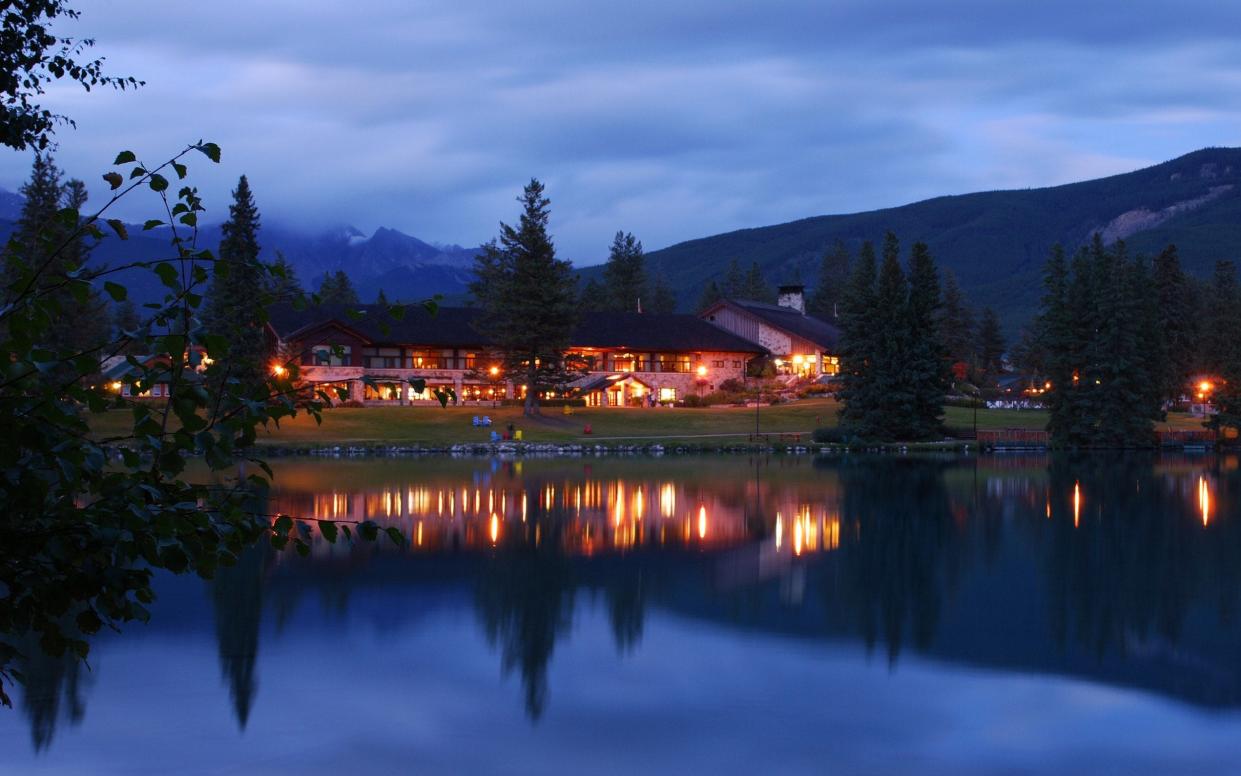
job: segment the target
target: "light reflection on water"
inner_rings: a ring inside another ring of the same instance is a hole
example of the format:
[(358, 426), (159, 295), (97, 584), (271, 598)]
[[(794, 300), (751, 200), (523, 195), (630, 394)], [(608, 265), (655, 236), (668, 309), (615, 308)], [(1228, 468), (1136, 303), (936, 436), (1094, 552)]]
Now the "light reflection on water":
[[(1179, 456), (1055, 458), (1026, 456), (971, 459), (745, 458), (281, 461), (266, 512), (327, 519), (372, 520), (402, 529), (408, 545), (330, 545), (316, 534), (308, 559), (255, 547), (211, 584), (185, 578), (164, 580), (152, 623), (96, 645), (90, 672), (53, 659), (32, 660), (21, 708), (0, 719), (0, 737), (16, 770), (132, 771), (182, 730), (205, 742), (189, 767), (258, 769), (262, 743), (287, 733), (289, 718), (330, 720), (332, 730), (306, 752), (285, 750), (289, 770), (388, 770), (416, 755), (426, 772), (652, 770), (819, 771), (825, 757), (847, 769), (884, 770), (902, 763), (949, 773), (1016, 769), (1228, 772), (1241, 752), (1241, 480), (1236, 457)], [(606, 762), (579, 747), (582, 738), (633, 740), (632, 748), (597, 745)], [(387, 729), (394, 735), (379, 751), (349, 743)], [(483, 741), (463, 734), (447, 722), (487, 731)]]

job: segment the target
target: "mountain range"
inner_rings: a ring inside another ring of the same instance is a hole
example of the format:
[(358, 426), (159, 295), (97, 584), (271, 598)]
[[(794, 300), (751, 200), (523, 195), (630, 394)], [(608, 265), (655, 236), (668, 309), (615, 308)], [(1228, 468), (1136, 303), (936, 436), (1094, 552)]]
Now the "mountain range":
[[(648, 268), (666, 276), (684, 310), (693, 307), (707, 281), (721, 280), (734, 258), (745, 268), (756, 262), (773, 285), (799, 279), (813, 286), (822, 254), (840, 240), (854, 253), (866, 239), (879, 243), (887, 230), (895, 232), (906, 247), (919, 239), (927, 243), (941, 266), (952, 271), (973, 305), (994, 307), (1011, 334), (1034, 314), (1041, 293), (1040, 270), (1052, 246), (1059, 243), (1072, 251), (1099, 232), (1109, 241), (1124, 238), (1131, 251), (1153, 255), (1170, 243), (1177, 244), (1185, 269), (1200, 277), (1208, 276), (1216, 260), (1241, 257), (1241, 148), (1208, 148), (1134, 172), (1060, 186), (944, 196), (892, 208), (842, 215), (816, 216), (782, 224), (740, 230), (679, 243), (647, 254)], [(382, 289), (389, 299), (420, 299), (438, 293), (455, 302), (464, 297), (476, 248), (433, 244), (385, 227), (368, 236), (347, 225), (313, 232), (267, 223), (259, 234), (265, 259), (272, 260), (279, 251), (292, 263), (305, 288), (314, 288), (325, 274), (344, 269), (367, 302)], [(95, 249), (94, 260), (106, 263), (168, 256), (167, 235), (134, 226), (126, 243), (110, 236)], [(0, 239), (10, 232), (22, 204), (18, 195), (0, 190)], [(155, 298), (162, 292), (150, 272), (123, 277), (137, 298)], [(218, 225), (203, 228), (200, 244), (215, 248), (220, 234)], [(601, 275), (600, 265), (580, 269), (583, 280)]]

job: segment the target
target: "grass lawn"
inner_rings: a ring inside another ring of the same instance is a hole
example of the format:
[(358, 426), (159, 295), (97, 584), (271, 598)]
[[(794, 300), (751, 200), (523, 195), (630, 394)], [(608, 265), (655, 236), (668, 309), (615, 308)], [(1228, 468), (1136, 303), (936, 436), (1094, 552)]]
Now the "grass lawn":
[[(546, 408), (541, 418), (524, 418), (519, 407), (394, 407), (334, 408), (324, 413), (322, 426), (317, 426), (309, 417), (300, 417), (260, 434), (263, 442), (291, 446), (364, 443), (437, 445), (488, 440), (490, 429), (475, 428), (470, 424), (474, 415), (489, 415), (493, 421), (492, 429), (501, 431), (512, 421), (528, 442), (611, 442), (638, 441), (720, 443), (745, 442), (755, 426), (754, 408), (729, 407), (686, 409), (574, 408), (571, 415), (564, 415), (560, 408)], [(835, 426), (839, 404), (831, 399), (810, 399), (759, 409), (760, 429), (766, 433), (795, 432), (808, 433), (818, 426)], [(981, 429), (1011, 428), (1042, 429), (1047, 421), (1045, 412), (979, 409), (977, 426)], [(128, 412), (113, 412), (98, 417), (92, 424), (99, 435), (119, 434), (129, 421)], [(946, 407), (946, 424), (958, 428), (972, 428), (973, 412), (968, 408)], [(1175, 414), (1159, 428), (1201, 428), (1200, 420)], [(582, 433), (587, 424), (593, 428), (590, 437)]]

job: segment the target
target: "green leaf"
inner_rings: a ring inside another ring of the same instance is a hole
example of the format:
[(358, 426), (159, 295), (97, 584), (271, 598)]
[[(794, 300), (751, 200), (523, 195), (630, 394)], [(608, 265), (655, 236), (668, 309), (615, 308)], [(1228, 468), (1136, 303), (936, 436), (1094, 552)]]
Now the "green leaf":
[(358, 533), (361, 538), (367, 541), (373, 541), (377, 538), (379, 526), (373, 521), (367, 520), (358, 525)]
[(116, 157), (113, 164), (116, 165), (121, 165), (136, 162), (136, 156), (133, 151), (126, 150), (120, 152)]
[(209, 142), (198, 144), (195, 148), (209, 158), (212, 162), (219, 163), (221, 153), (220, 148), (216, 143)]
[(390, 526), (385, 529), (385, 532), (389, 538), (396, 546), (400, 547), (405, 545), (405, 538), (401, 531), (396, 526)]
[(186, 165), (176, 162), (172, 162), (172, 166), (174, 169), (179, 179), (184, 179), (187, 174), (187, 169)]
[(167, 179), (163, 176), (157, 173), (152, 173), (149, 179), (148, 184), (151, 189), (156, 192), (161, 192), (166, 190), (169, 185)]
[(287, 535), (293, 526), (293, 517), (283, 514), (278, 516), (273, 525), (273, 531), (278, 535)]
[(321, 519), (318, 523), (320, 533), (326, 541), (332, 544), (336, 543), (338, 532), (338, 527), (335, 522)]
[(299, 538), (294, 540), (295, 549), (299, 556), (304, 557), (308, 556), (310, 553), (310, 547), (306, 542)]
[(175, 290), (179, 290), (179, 276), (176, 268), (171, 264), (167, 262), (161, 262), (155, 266), (154, 271), (164, 285)]
[(127, 229), (124, 223), (118, 219), (108, 219), (106, 223), (110, 226), (120, 239), (125, 240), (129, 239)]
[(123, 183), (123, 178), (119, 173), (113, 172), (108, 172), (101, 177), (109, 184), (111, 189), (114, 190), (120, 187)]
[(159, 219), (150, 219), (145, 222), (143, 226), (143, 231), (149, 230), (160, 227), (166, 223)]
[(105, 290), (113, 300), (118, 302), (123, 301), (127, 298), (127, 288), (117, 283), (110, 281), (105, 281), (104, 286)]

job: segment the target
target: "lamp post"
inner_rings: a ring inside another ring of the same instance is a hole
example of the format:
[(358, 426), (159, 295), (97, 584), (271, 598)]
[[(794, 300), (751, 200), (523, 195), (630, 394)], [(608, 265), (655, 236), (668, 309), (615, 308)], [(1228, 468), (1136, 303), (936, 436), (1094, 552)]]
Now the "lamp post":
[(706, 384), (708, 371), (705, 365), (699, 364), (696, 369), (696, 382), (698, 389), (698, 394), (700, 399), (702, 398), (704, 388)]
[(496, 390), (499, 383), (500, 370), (497, 365), (493, 365), (489, 368), (488, 373), (491, 379), (492, 385), (493, 408), (498, 407), (498, 399), (496, 395)]

